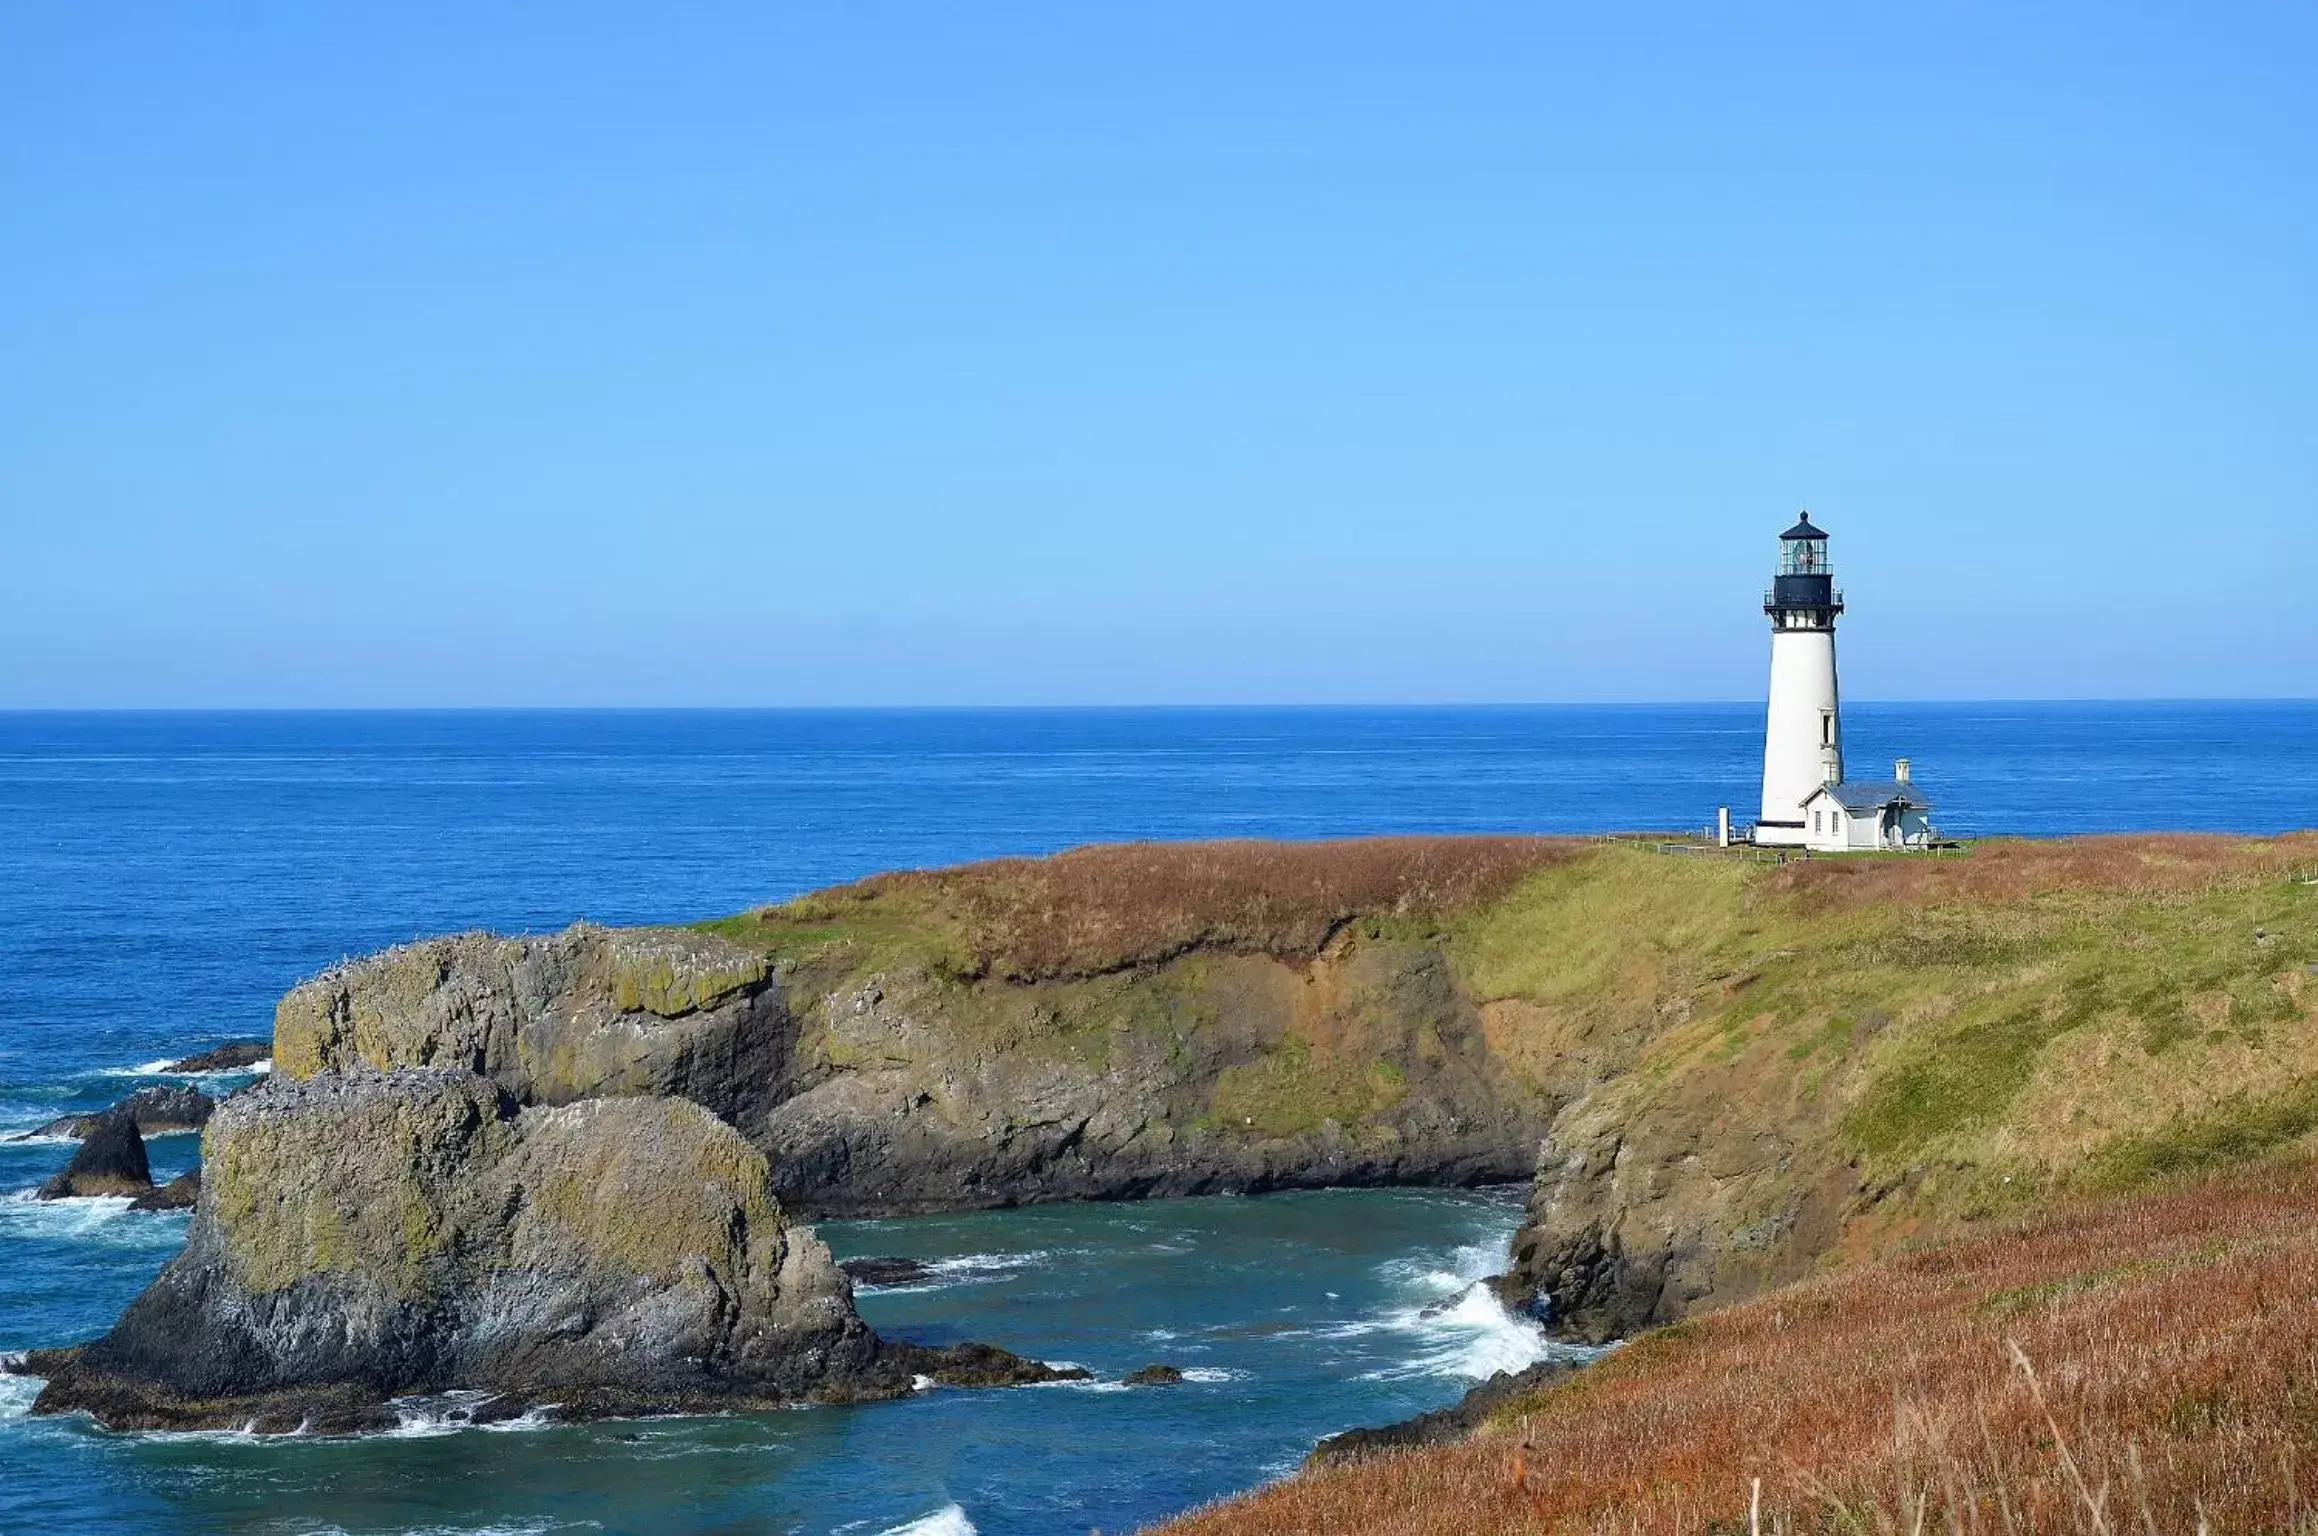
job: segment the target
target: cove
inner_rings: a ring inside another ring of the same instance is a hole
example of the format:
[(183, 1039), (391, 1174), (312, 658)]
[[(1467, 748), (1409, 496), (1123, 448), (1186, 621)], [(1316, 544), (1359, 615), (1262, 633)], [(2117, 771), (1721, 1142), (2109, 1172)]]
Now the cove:
[[(860, 1290), (861, 1313), (878, 1330), (930, 1343), (985, 1337), (1093, 1370), (1095, 1382), (986, 1392), (940, 1391), (897, 1404), (687, 1419), (451, 1428), (448, 1404), (408, 1403), (400, 1431), (361, 1439), (262, 1441), (234, 1434), (106, 1436), (75, 1420), (26, 1420), (11, 1396), (0, 1436), (0, 1529), (62, 1531), (155, 1527), (192, 1532), (561, 1532), (1036, 1533), (1121, 1532), (1288, 1472), (1322, 1435), (1441, 1407), (1491, 1371), (1526, 1366), (1552, 1348), (1535, 1327), (1508, 1317), (1477, 1282), (1501, 1265), (1521, 1191), (1345, 1191), (1063, 1206), (818, 1226), (838, 1255), (916, 1257), (932, 1271), (925, 1283)], [(53, 1218), (52, 1244), (122, 1244), (175, 1230), (92, 1203)], [(1183, 1368), (1181, 1385), (1127, 1388), (1120, 1378), (1152, 1362)]]

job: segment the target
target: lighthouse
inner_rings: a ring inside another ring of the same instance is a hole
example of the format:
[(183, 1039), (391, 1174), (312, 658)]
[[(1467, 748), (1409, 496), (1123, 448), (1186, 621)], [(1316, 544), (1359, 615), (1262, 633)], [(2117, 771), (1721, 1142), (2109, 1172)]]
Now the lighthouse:
[(1754, 841), (1765, 846), (1802, 847), (1810, 840), (1805, 804), (1824, 787), (1843, 781), (1843, 756), (1835, 645), (1836, 619), (1844, 610), (1842, 594), (1834, 585), (1826, 533), (1805, 514), (1780, 537), (1779, 563), (1763, 604), (1773, 635), (1761, 805)]

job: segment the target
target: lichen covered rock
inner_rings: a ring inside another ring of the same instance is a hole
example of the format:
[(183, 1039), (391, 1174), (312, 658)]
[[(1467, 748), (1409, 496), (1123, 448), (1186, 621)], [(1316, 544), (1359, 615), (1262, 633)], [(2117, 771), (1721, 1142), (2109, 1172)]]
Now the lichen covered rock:
[(103, 1338), (75, 1349), (33, 1353), (24, 1369), (48, 1379), (36, 1412), (88, 1411), (110, 1427), (372, 1428), (393, 1423), (390, 1398), (456, 1389), (489, 1390), (509, 1405), (549, 1404), (586, 1416), (903, 1396), (916, 1376), (1040, 1380), (1046, 1369), (997, 1350), (938, 1351), (882, 1342), (854, 1313), (849, 1283), (811, 1231), (790, 1225), (769, 1193), (765, 1159), (717, 1117), (682, 1099), (628, 1098), (522, 1108), (496, 1083), (456, 1068), (383, 1073), (360, 1069), (265, 1085), (222, 1106), (205, 1136), (205, 1173), (186, 1249)]
[(735, 1120), (752, 1108), (769, 1086), (781, 1052), (785, 1012), (766, 957), (703, 933), (673, 929), (612, 930), (582, 923), (555, 935), (506, 938), (474, 933), (414, 943), (337, 967), (289, 992), (277, 1008), (273, 1056), (278, 1073), (297, 1078), (362, 1065), (384, 1070), (454, 1066), (491, 1078), (521, 1103), (555, 1105), (601, 1096), (680, 1095)]

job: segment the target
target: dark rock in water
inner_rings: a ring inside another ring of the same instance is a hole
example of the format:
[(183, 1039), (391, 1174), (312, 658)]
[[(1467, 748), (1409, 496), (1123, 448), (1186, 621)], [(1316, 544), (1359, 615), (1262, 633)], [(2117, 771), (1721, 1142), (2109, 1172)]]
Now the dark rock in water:
[(945, 1386), (965, 1388), (989, 1388), (1059, 1381), (1090, 1380), (1091, 1372), (1076, 1366), (1057, 1367), (1025, 1358), (995, 1346), (971, 1343), (942, 1348), (890, 1341), (882, 1345), (883, 1355)]
[(1184, 1379), (1184, 1374), (1180, 1369), (1171, 1365), (1155, 1363), (1134, 1371), (1123, 1378), (1124, 1384), (1130, 1386), (1158, 1386), (1180, 1384)]
[(170, 1074), (194, 1074), (243, 1070), (257, 1066), (270, 1058), (273, 1043), (267, 1039), (232, 1042), (171, 1063), (163, 1070)]
[(147, 1136), (201, 1130), (214, 1111), (214, 1100), (197, 1088), (156, 1086), (141, 1089), (106, 1109), (87, 1114), (62, 1117), (38, 1128), (32, 1135), (84, 1138), (108, 1116), (125, 1113), (133, 1119), (140, 1133)]
[(1516, 1373), (1500, 1372), (1470, 1391), (1458, 1404), (1387, 1426), (1351, 1430), (1322, 1440), (1306, 1459), (1306, 1468), (1338, 1464), (1384, 1453), (1465, 1439), (1494, 1413), (1521, 1398), (1538, 1392), (1571, 1374), (1579, 1366), (1568, 1360), (1547, 1360)]
[(133, 1116), (118, 1110), (108, 1113), (89, 1131), (66, 1168), (40, 1188), (36, 1198), (43, 1200), (93, 1196), (142, 1194), (153, 1189), (147, 1155)]
[(919, 1283), (932, 1278), (933, 1272), (927, 1265), (915, 1259), (888, 1257), (868, 1257), (841, 1260), (839, 1267), (858, 1284), (885, 1286)]
[(810, 1230), (790, 1224), (770, 1194), (765, 1158), (706, 1109), (676, 1098), (627, 1098), (523, 1109), (490, 1080), (454, 1069), (276, 1078), (221, 1105), (208, 1130), (203, 1188), (183, 1252), (98, 1341), (27, 1356), (24, 1371), (48, 1379), (34, 1412), (86, 1411), (111, 1428), (369, 1429), (393, 1422), (391, 1398), (483, 1390), (508, 1414), (549, 1405), (567, 1419), (907, 1396), (918, 1375), (965, 1386), (1054, 1378), (1053, 1369), (986, 1346), (930, 1347), (881, 1341), (854, 1312), (846, 1279)]
[(192, 1208), (197, 1202), (201, 1185), (200, 1171), (194, 1169), (174, 1179), (168, 1184), (150, 1190), (131, 1200), (130, 1211), (165, 1211)]

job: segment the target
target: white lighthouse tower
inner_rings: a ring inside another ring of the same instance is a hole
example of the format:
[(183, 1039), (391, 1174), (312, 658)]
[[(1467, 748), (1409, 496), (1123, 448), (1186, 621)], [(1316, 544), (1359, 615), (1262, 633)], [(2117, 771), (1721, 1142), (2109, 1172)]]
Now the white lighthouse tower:
[(1843, 757), (1835, 646), (1836, 619), (1844, 610), (1842, 594), (1834, 587), (1825, 531), (1812, 524), (1807, 512), (1781, 536), (1778, 568), (1763, 605), (1772, 629), (1772, 654), (1761, 805), (1754, 841), (1768, 846), (1801, 847), (1809, 840), (1805, 803), (1824, 786), (1843, 782)]

